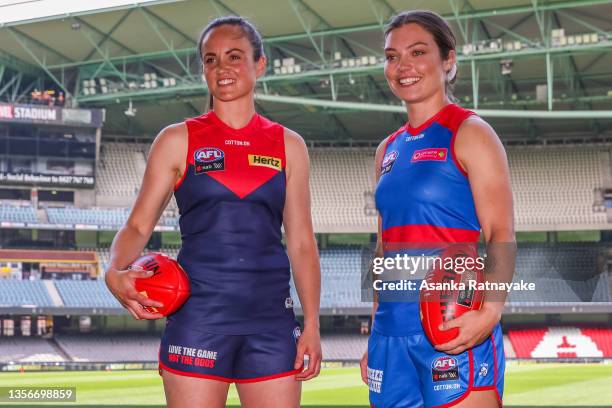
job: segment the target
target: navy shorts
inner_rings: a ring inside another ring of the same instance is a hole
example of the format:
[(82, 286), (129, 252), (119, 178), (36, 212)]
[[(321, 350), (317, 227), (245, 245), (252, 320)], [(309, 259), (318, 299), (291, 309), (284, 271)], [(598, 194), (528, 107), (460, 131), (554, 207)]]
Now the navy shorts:
[(293, 329), (285, 329), (273, 330), (258, 334), (236, 335), (215, 334), (177, 324), (172, 322), (168, 322), (161, 341), (159, 353), (159, 371), (164, 370), (175, 374), (229, 382), (257, 382), (292, 375), (302, 371), (302, 369), (294, 369), (297, 347), (297, 341), (301, 333), (300, 328), (297, 322)]
[(467, 351), (457, 355), (451, 355), (436, 351), (423, 333), (406, 336), (396, 337), (383, 335), (373, 330), (368, 343), (368, 366), (367, 371), (370, 400), (371, 406), (375, 408), (444, 407), (453, 406), (468, 396), (470, 391), (495, 390), (500, 407), (503, 391), (505, 362), (501, 327), (498, 323), (489, 339)]

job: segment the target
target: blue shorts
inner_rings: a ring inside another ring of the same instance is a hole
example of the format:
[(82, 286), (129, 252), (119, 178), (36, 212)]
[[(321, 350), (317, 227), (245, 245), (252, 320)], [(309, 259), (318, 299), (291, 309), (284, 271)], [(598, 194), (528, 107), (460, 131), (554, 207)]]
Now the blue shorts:
[(500, 406), (503, 392), (505, 361), (501, 328), (498, 323), (489, 339), (467, 351), (457, 355), (451, 355), (436, 351), (423, 333), (400, 337), (386, 336), (373, 330), (368, 343), (368, 381), (371, 407), (378, 408), (437, 407), (454, 405), (468, 396), (470, 391), (495, 390)]
[(180, 375), (230, 382), (251, 382), (262, 381), (296, 374), (302, 369), (294, 369), (297, 347), (297, 340), (301, 333), (298, 323), (292, 330), (282, 329), (272, 330), (259, 334), (235, 335), (215, 334), (168, 322), (161, 340), (159, 355), (159, 371), (163, 370)]

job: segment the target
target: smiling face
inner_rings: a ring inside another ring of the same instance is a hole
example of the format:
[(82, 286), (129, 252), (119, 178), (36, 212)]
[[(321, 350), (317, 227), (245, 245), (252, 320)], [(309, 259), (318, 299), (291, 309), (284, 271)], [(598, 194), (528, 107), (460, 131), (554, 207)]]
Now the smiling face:
[(451, 68), (455, 62), (455, 52), (450, 50), (447, 60), (443, 60), (440, 54), (440, 50), (432, 34), (418, 24), (414, 23), (409, 23), (394, 29), (386, 36), (385, 47), (385, 60), (384, 73), (390, 88), (397, 97), (407, 103), (418, 103), (440, 93), (444, 96), (445, 90), (446, 74)]
[(209, 89), (215, 99), (224, 102), (228, 102), (248, 96), (253, 92), (257, 78), (265, 73), (266, 58), (262, 55), (258, 61), (254, 61), (252, 45), (240, 26), (225, 24), (212, 29), (205, 37), (202, 42), (203, 74)]

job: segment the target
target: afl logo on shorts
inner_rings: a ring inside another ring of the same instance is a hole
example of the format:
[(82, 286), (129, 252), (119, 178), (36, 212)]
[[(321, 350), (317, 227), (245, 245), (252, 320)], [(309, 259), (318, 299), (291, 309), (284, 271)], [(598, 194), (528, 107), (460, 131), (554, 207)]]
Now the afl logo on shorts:
[(396, 151), (391, 151), (385, 155), (381, 165), (381, 175), (385, 174), (391, 171), (392, 168), (399, 155), (400, 154)]
[(431, 368), (432, 368), (432, 379), (434, 382), (441, 381), (458, 380), (458, 366), (457, 359), (453, 357), (447, 356), (443, 356), (437, 358), (433, 360)]
[(210, 171), (220, 171), (224, 170), (224, 152), (220, 149), (212, 147), (206, 147), (198, 149), (194, 154), (195, 170), (196, 175)]

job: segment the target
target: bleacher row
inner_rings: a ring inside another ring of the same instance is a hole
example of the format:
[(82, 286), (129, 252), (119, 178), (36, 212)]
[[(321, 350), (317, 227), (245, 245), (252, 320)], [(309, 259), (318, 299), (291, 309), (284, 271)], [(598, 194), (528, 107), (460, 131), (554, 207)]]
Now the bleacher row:
[[(568, 228), (581, 229), (588, 227), (603, 228), (608, 224), (605, 211), (594, 211), (596, 190), (605, 187), (604, 174), (611, 174), (609, 161), (610, 145), (564, 145), (560, 146), (511, 146), (507, 148), (514, 199), (517, 229), (538, 227), (548, 229)], [(376, 232), (376, 221), (373, 194), (375, 187), (373, 172), (374, 160), (374, 150), (361, 148), (311, 148), (310, 152), (311, 160), (311, 174), (312, 213), (316, 232)], [(100, 203), (116, 202), (125, 208), (99, 208), (83, 209), (71, 208), (47, 209), (49, 223), (120, 226), (127, 217), (127, 209), (138, 192), (146, 164), (146, 156), (149, 146), (144, 144), (104, 143), (101, 150), (101, 157), (98, 163), (96, 193)], [(21, 222), (39, 222), (35, 209), (4, 204), (0, 206), (0, 221)], [(169, 212), (158, 225), (178, 227), (176, 202), (172, 199), (168, 207)], [(596, 208), (603, 208), (599, 202)]]
[[(66, 334), (56, 333), (53, 339), (45, 339), (33, 337), (0, 337), (0, 363), (15, 362), (47, 362), (70, 361), (116, 362), (121, 361), (156, 361), (160, 342), (160, 335), (142, 334), (110, 334), (106, 335), (92, 334)], [(612, 358), (612, 329), (601, 327), (578, 328), (579, 327), (553, 327), (537, 329), (510, 329), (503, 342), (506, 358), (535, 359)], [(368, 336), (355, 334), (324, 334), (321, 338), (324, 359), (328, 361), (358, 361), (367, 347)]]
[(518, 358), (607, 358), (612, 357), (612, 329), (606, 328), (553, 327), (547, 328), (521, 329), (509, 329), (508, 336)]
[[(108, 227), (117, 229), (124, 224), (129, 215), (129, 208), (101, 208), (97, 207), (87, 208), (79, 208), (72, 206), (66, 206), (64, 207), (41, 207), (41, 210), (46, 212), (46, 217), (49, 224), (60, 224), (85, 225), (103, 227)], [(0, 204), (0, 222), (20, 223), (29, 224), (41, 224), (45, 223), (38, 215), (35, 209), (30, 205), (5, 202)], [(157, 225), (175, 228), (178, 226), (178, 217), (174, 216), (174, 211), (170, 211), (164, 212)]]
[[(517, 260), (514, 281), (535, 282), (536, 291), (512, 291), (508, 298), (509, 302), (519, 304), (558, 302), (565, 303), (594, 302), (612, 302), (609, 277), (602, 269), (600, 249), (584, 245), (560, 245), (553, 247), (531, 244), (522, 244), (517, 253)], [(0, 306), (20, 306), (35, 305), (40, 306), (117, 308), (121, 306), (110, 293), (102, 280), (83, 281), (71, 280), (51, 280), (39, 281), (0, 279)], [(322, 278), (321, 307), (327, 309), (368, 307), (368, 303), (362, 300), (362, 250), (358, 247), (339, 247), (320, 250)], [(107, 268), (109, 258), (108, 249), (98, 249), (98, 255), (102, 268)], [(174, 258), (178, 256), (178, 247), (164, 248), (163, 252)], [(292, 296), (299, 306), (298, 298), (292, 283)]]

